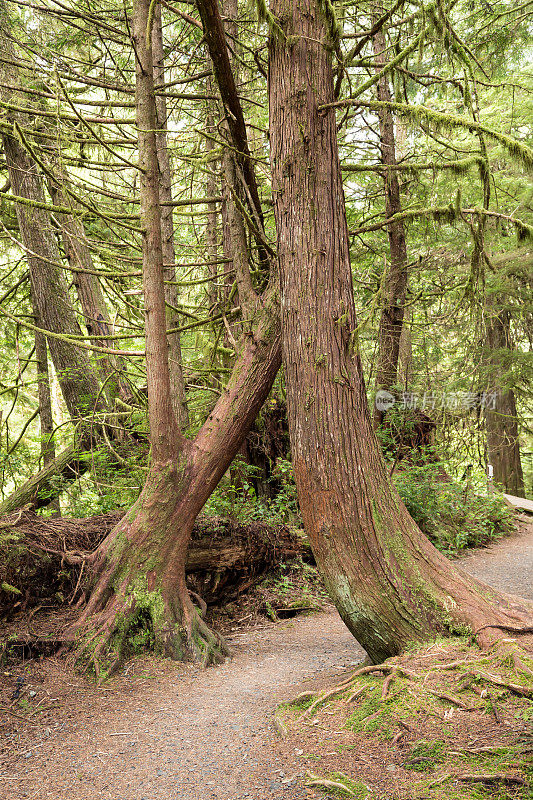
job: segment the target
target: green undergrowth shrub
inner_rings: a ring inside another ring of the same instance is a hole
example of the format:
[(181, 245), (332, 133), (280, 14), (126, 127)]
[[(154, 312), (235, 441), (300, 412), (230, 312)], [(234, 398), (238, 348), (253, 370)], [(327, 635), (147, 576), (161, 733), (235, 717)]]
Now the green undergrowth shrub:
[[(513, 513), (506, 505), (501, 495), (484, 496), (476, 493), (469, 484), (457, 481), (447, 475), (441, 462), (432, 461), (427, 463), (417, 464), (401, 463), (393, 474), (393, 481), (411, 516), (438, 549), (449, 555), (454, 555), (467, 548), (484, 546), (513, 531)], [(252, 483), (254, 467), (241, 463), (239, 467), (239, 484), (226, 478), (212, 495), (205, 508), (207, 515), (232, 516), (244, 522), (255, 521), (276, 524), (282, 523), (302, 527), (298, 506), (296, 488), (290, 461), (278, 460), (274, 471), (280, 490), (273, 499), (257, 498)]]
[(445, 475), (441, 463), (433, 462), (421, 465), (402, 465), (401, 469), (394, 474), (393, 479), (400, 495), (412, 517), (437, 548), (447, 554), (455, 554), (466, 548), (483, 546), (513, 531), (513, 513), (506, 505), (501, 495), (484, 496), (475, 493), (467, 484), (463, 485)]
[(207, 502), (204, 511), (209, 516), (231, 516), (243, 522), (258, 521), (275, 524), (287, 524), (301, 527), (296, 488), (291, 463), (284, 459), (278, 459), (272, 473), (272, 479), (279, 488), (274, 497), (268, 499), (257, 497), (253, 483), (258, 468), (240, 460), (236, 464), (236, 469), (220, 483)]
[(86, 517), (98, 514), (102, 514), (117, 510), (130, 508), (136, 500), (146, 479), (147, 469), (147, 451), (144, 443), (127, 446), (117, 443), (114, 448), (124, 460), (124, 464), (118, 464), (114, 456), (107, 450), (102, 448), (80, 454), (80, 457), (88, 461), (90, 465), (90, 471), (74, 482), (66, 485), (61, 497), (63, 511), (66, 515), (76, 517)]
[(305, 562), (301, 557), (286, 563), (282, 562), (261, 581), (256, 590), (257, 594), (263, 598), (265, 613), (272, 619), (277, 620), (281, 609), (287, 610), (292, 609), (296, 611), (318, 611), (330, 600), (316, 567)]

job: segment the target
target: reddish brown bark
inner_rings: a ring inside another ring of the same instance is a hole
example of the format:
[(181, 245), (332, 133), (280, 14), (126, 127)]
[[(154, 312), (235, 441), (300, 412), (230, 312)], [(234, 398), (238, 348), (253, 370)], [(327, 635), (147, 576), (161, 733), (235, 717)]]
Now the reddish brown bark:
[(227, 110), (226, 119), (232, 140), (238, 153), (238, 158), (249, 193), (249, 203), (251, 214), (257, 218), (263, 228), (263, 217), (256, 177), (253, 169), (246, 131), (246, 127), (235, 80), (226, 43), (224, 28), (217, 0), (197, 0), (197, 5), (201, 18), (207, 44), (213, 65), (214, 72), (223, 104)]
[(376, 662), (402, 650), (409, 642), (426, 640), (440, 633), (483, 629), (479, 635), (486, 641), (498, 635), (498, 625), (519, 627), (532, 622), (533, 603), (502, 596), (459, 571), (433, 547), (416, 526), (389, 481), (372, 426), (355, 335), (357, 327), (355, 313), (344, 200), (337, 145), (335, 113), (320, 107), (334, 100), (331, 48), (316, 0), (276, 0), (270, 5), (288, 39), (270, 39), (270, 132), (273, 184), (280, 270), (283, 346), (292, 457), (302, 517), (318, 564), (343, 620)]
[[(177, 309), (179, 302), (179, 292), (176, 283), (174, 228), (172, 198), (172, 186), (170, 156), (167, 141), (167, 105), (164, 93), (157, 93), (156, 98), (156, 109), (157, 129), (156, 136), (157, 156), (159, 167), (159, 189), (161, 225), (162, 252), (165, 271), (165, 297), (167, 305), (168, 329), (179, 327), (180, 319)], [(171, 393), (171, 401), (180, 429), (187, 428), (189, 421), (182, 362), (181, 340), (179, 332), (167, 334)], [(157, 89), (165, 84), (165, 68), (162, 20), (160, 3), (156, 3), (152, 36), (152, 48), (154, 77), (154, 86)]]
[[(185, 585), (185, 562), (190, 537), (196, 517), (234, 458), (269, 392), (281, 362), (281, 347), (275, 293), (272, 289), (257, 308), (251, 334), (244, 339), (241, 350), (227, 387), (194, 441), (183, 447), (179, 456), (165, 464), (152, 465), (150, 475), (138, 501), (95, 553), (92, 568), (97, 580), (88, 604), (77, 627), (77, 633), (93, 629), (95, 646), (90, 654), (96, 669), (101, 669), (106, 655), (113, 649), (110, 666), (120, 663), (128, 639), (143, 614), (151, 618), (150, 626), (157, 646), (172, 657), (198, 659), (206, 663), (221, 657), (227, 651), (222, 642), (208, 630), (192, 605)], [(163, 603), (164, 613), (159, 613)]]
[(281, 351), (275, 285), (261, 298), (251, 293), (248, 298), (249, 332), (242, 340), (239, 355), (228, 385), (193, 443), (182, 438), (171, 406), (165, 321), (165, 310), (155, 123), (156, 115), (151, 57), (145, 34), (150, 0), (137, 0), (134, 5), (134, 42), (136, 54), (136, 101), (141, 177), (141, 217), (143, 228), (143, 271), (151, 461), (149, 474), (138, 501), (97, 550), (92, 563), (95, 584), (89, 601), (73, 633), (81, 636), (79, 658), (88, 658), (100, 676), (110, 673), (120, 662), (130, 639), (138, 627), (148, 629), (157, 648), (175, 658), (194, 658), (206, 663), (220, 658), (228, 651), (222, 640), (208, 629), (190, 600), (185, 580), (186, 552), (196, 517), (234, 458), (269, 391), (281, 362)]

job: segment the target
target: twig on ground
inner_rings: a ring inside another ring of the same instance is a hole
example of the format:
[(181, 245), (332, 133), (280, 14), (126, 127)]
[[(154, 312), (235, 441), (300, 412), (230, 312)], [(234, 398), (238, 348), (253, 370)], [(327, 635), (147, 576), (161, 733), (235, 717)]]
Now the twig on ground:
[(467, 711), (472, 711), (477, 710), (475, 706), (470, 706), (466, 704), (462, 701), (455, 697), (451, 695), (426, 688), (426, 691), (430, 694), (442, 700), (444, 700), (463, 709)]

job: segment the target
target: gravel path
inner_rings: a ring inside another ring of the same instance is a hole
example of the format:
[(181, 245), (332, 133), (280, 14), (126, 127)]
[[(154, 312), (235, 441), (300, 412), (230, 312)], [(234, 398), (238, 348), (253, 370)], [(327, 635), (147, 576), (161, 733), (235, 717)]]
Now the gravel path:
[[(297, 782), (309, 766), (303, 759), (297, 770), (288, 763), (299, 764), (299, 752), (291, 753), (291, 762), (285, 762), (272, 725), (272, 712), (279, 703), (306, 689), (328, 684), (361, 661), (365, 655), (335, 613), (329, 612), (234, 635), (232, 642), (234, 657), (222, 666), (201, 671), (192, 666), (148, 663), (145, 679), (142, 666), (133, 661), (132, 674), (110, 687), (89, 687), (68, 673), (56, 690), (62, 704), (62, 713), (32, 730), (13, 734), (4, 753), (9, 753), (0, 769), (0, 800), (16, 800), (170, 800), (302, 800), (312, 795)], [(501, 589), (533, 597), (533, 527), (530, 523), (520, 534), (459, 560), (461, 568)]]
[(231, 641), (235, 657), (221, 666), (202, 671), (190, 666), (166, 666), (156, 680), (141, 683), (135, 690), (94, 688), (89, 696), (81, 684), (73, 684), (70, 699), (74, 712), (60, 723), (37, 734), (34, 739), (12, 740), (18, 751), (15, 761), (0, 768), (0, 799), (63, 800), (218, 800), (299, 800), (311, 796), (307, 790), (296, 786), (296, 780), (305, 774), (306, 765), (291, 775), (276, 753), (277, 736), (272, 725), (272, 713), (278, 704), (299, 692), (328, 683), (360, 663), (365, 654), (334, 611), (235, 635)]
[(474, 576), (494, 587), (509, 593), (533, 599), (533, 523), (530, 518), (524, 517), (517, 534), (508, 537), (490, 547), (475, 551), (459, 560), (459, 566)]

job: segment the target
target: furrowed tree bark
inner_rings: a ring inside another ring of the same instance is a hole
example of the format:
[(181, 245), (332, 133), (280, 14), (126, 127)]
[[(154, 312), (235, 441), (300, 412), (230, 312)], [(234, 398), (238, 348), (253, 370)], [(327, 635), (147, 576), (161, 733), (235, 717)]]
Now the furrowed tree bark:
[[(226, 42), (224, 27), (217, 0), (196, 0), (201, 19), (207, 45), (213, 66), (214, 75), (217, 82), (221, 99), (226, 115), (226, 120), (231, 141), (236, 151), (235, 161), (242, 174), (247, 204), (252, 218), (261, 235), (264, 229), (264, 220), (257, 182), (247, 136), (245, 120), (238, 94), (236, 82)], [(264, 245), (263, 236), (256, 236), (259, 259), (266, 269), (270, 260)], [(230, 5), (230, 20), (232, 10)]]
[[(404, 224), (401, 220), (388, 225), (386, 229), (390, 248), (390, 262), (383, 277), (382, 288), (382, 308), (380, 320), (378, 340), (378, 357), (376, 369), (375, 389), (389, 391), (398, 381), (398, 364), (408, 277), (407, 272), (407, 250)], [(385, 212), (387, 218), (402, 212), (398, 172), (393, 168), (397, 165), (394, 123), (394, 118), (389, 108), (382, 107), (378, 111), (381, 151), (381, 162), (384, 168)], [(376, 70), (380, 71), (387, 62), (386, 51), (386, 37), (382, 27), (372, 37)], [(387, 74), (381, 77), (377, 85), (377, 100), (390, 102), (392, 98)], [(373, 415), (374, 424), (377, 428), (382, 424), (384, 415), (383, 409), (375, 405)], [(375, 24), (382, 15), (383, 9), (379, 9), (373, 19)]]
[[(219, 305), (219, 294), (217, 274), (218, 270), (217, 262), (218, 258), (218, 215), (216, 203), (207, 203), (207, 211), (206, 230), (205, 234), (208, 259), (208, 273), (210, 280), (208, 286), (208, 305), (210, 315), (216, 315)], [(215, 142), (210, 138), (206, 136), (205, 145), (206, 156), (213, 171), (207, 176), (206, 185), (206, 196), (211, 197), (216, 196), (218, 184), (215, 168), (216, 162), (212, 160), (210, 155), (215, 149)], [(207, 131), (212, 135), (215, 129), (215, 110), (212, 101), (208, 101), (206, 121)], [(227, 271), (227, 264), (224, 264), (224, 271)]]
[(152, 467), (148, 481), (138, 501), (97, 550), (91, 568), (95, 579), (91, 597), (73, 633), (81, 643), (80, 655), (88, 658), (101, 678), (117, 667), (127, 652), (129, 641), (149, 617), (156, 647), (175, 659), (194, 659), (206, 664), (220, 659), (227, 651), (226, 646), (208, 630), (185, 594), (184, 569), (188, 545), (195, 519), (235, 457), (246, 435), (270, 391), (281, 362), (281, 347), (276, 287), (271, 287), (258, 304), (249, 334), (243, 338), (236, 363), (227, 386), (195, 440), (183, 448), (178, 458), (168, 463), (166, 471)]
[(269, 84), (271, 158), (280, 270), (283, 348), (293, 466), (303, 520), (318, 565), (342, 619), (375, 662), (401, 651), (409, 642), (424, 641), (440, 633), (479, 631), (478, 638), (486, 644), (503, 633), (498, 626), (520, 628), (531, 626), (533, 603), (501, 595), (455, 568), (420, 532), (388, 479), (371, 422), (358, 350), (346, 217), (338, 153), (335, 113), (320, 107), (334, 100), (331, 48), (317, 0), (274, 0), (271, 8), (287, 38), (271, 37)]
[[(242, 216), (239, 223), (236, 213), (234, 191), (242, 202), (243, 188), (236, 182), (236, 165), (232, 148), (237, 146), (230, 129), (226, 124), (225, 129), (228, 146), (224, 147), (221, 160), (222, 168), (222, 238), (223, 254), (227, 260), (227, 270), (230, 274), (226, 275), (221, 299), (226, 305), (230, 303), (234, 306), (239, 304), (238, 292), (233, 292), (237, 269), (247, 255), (246, 235), (242, 230)], [(235, 56), (235, 50), (238, 33), (237, 24), (238, 5), (236, 0), (224, 0), (221, 11), (224, 16), (224, 32), (232, 44), (233, 50), (226, 47), (235, 85), (235, 89), (238, 93), (240, 79), (239, 63)], [(230, 367), (232, 359), (231, 354), (234, 324), (228, 322), (225, 326), (224, 337), (225, 351), (223, 361), (225, 368)], [(223, 101), (220, 109), (222, 114), (227, 113)]]
[(143, 268), (149, 420), (152, 449), (150, 471), (139, 499), (94, 554), (92, 568), (95, 580), (90, 599), (72, 634), (78, 638), (78, 657), (91, 663), (100, 679), (116, 669), (140, 629), (160, 651), (176, 659), (192, 658), (205, 664), (221, 659), (228, 651), (223, 641), (208, 628), (191, 601), (184, 578), (187, 550), (195, 518), (230, 464), (269, 391), (280, 364), (281, 354), (278, 316), (275, 312), (275, 285), (263, 299), (257, 297), (248, 333), (243, 339), (239, 358), (227, 387), (193, 443), (183, 439), (171, 406), (166, 333), (157, 154), (155, 135), (156, 114), (151, 50), (146, 40), (150, 0), (139, 0), (134, 4), (133, 25), (136, 60), (136, 104), (141, 182), (141, 218), (143, 230)]
[[(168, 305), (167, 322), (169, 328), (179, 327), (179, 315), (176, 309), (179, 302), (179, 291), (175, 283), (176, 279), (173, 210), (172, 203), (172, 177), (169, 151), (167, 141), (167, 105), (164, 93), (156, 94), (156, 114), (157, 124), (156, 141), (159, 170), (159, 195), (161, 206), (161, 227), (163, 262), (165, 267), (165, 280), (173, 282), (165, 284), (165, 298)], [(180, 333), (167, 334), (171, 392), (171, 401), (180, 429), (185, 429), (189, 423), (189, 419), (182, 363), (182, 355)], [(152, 45), (154, 88), (162, 87), (165, 82), (165, 72), (162, 16), (160, 3), (156, 3), (152, 36)]]

